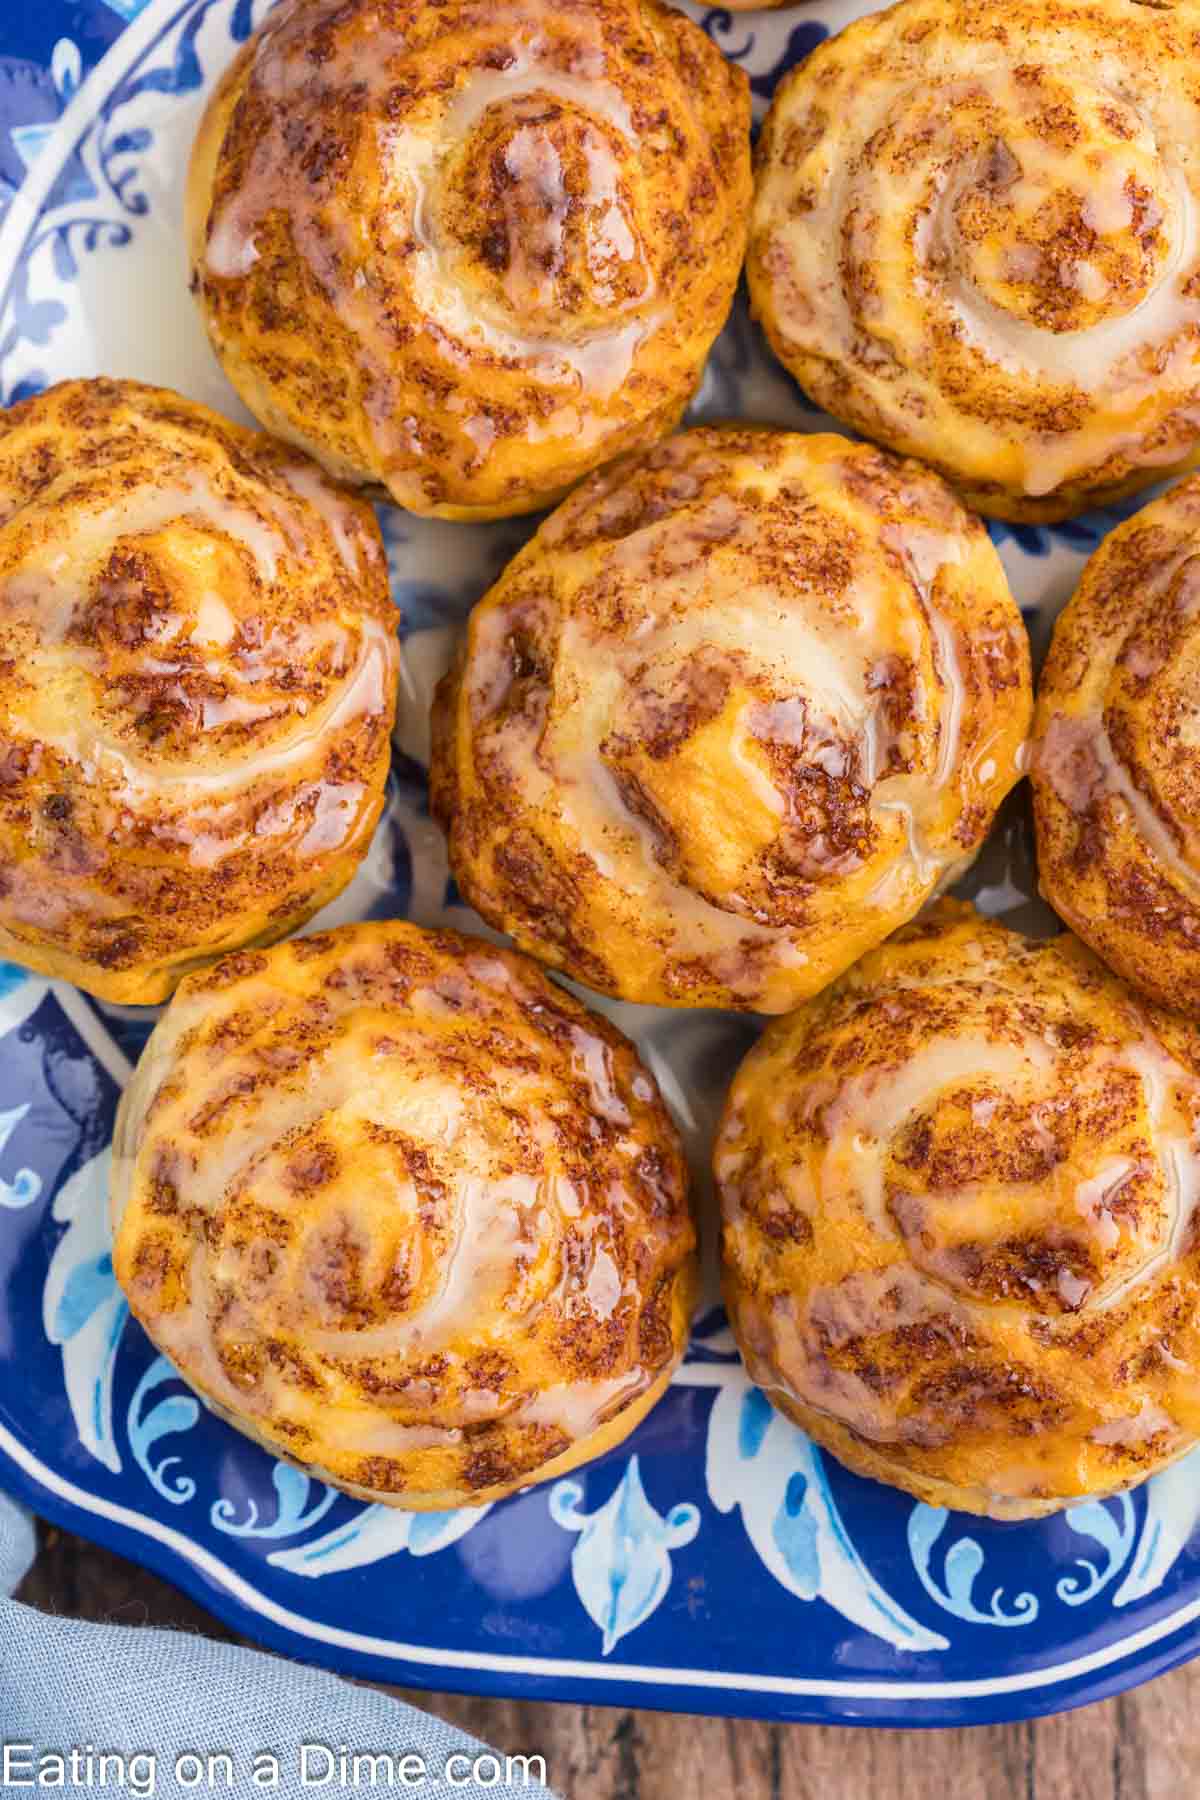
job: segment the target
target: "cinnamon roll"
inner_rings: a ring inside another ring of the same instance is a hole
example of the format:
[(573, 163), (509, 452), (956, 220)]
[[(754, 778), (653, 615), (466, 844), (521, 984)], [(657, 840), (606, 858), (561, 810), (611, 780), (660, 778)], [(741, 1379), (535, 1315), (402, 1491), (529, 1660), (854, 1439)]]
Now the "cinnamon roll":
[(309, 460), (174, 394), (128, 381), (69, 381), (0, 414), (0, 955), (116, 1002), (161, 1002), (186, 971), (250, 941), (270, 941), (292, 930), (345, 887), (367, 847), (384, 799), (399, 653), (382, 544), (371, 507), (335, 488)]
[(593, 477), (554, 513), (471, 614), (463, 648), (435, 697), (431, 805), (448, 832), (451, 863), (463, 894), (493, 926), (590, 986), (630, 1001), (781, 1012), (811, 995), (918, 910), (971, 861), (1017, 771), (1031, 709), (1027, 637), (988, 535), (935, 475), (838, 436), (702, 427)]
[(340, 479), (378, 484), (412, 512), (458, 518), (500, 517), (544, 507), (613, 455), (657, 441), (680, 417), (727, 315), (743, 257), (750, 196), (749, 83), (689, 18), (655, 0), (601, 0), (560, 8), (538, 1), (288, 0), (254, 34), (213, 96), (193, 152), (188, 197), (192, 284), (214, 346), (233, 385), (264, 424), (318, 457)]
[(1107, 536), (1085, 566), (1077, 591), (1059, 617), (1040, 683), (1031, 763), (1041, 891), (1059, 914), (1113, 969), (1155, 1000), (1200, 1016), (1200, 724), (1196, 674), (1200, 651), (1200, 477), (1191, 477)]
[(1200, 95), (1190, 77), (1199, 12), (1194, 0), (1158, 5), (1132, 0), (904, 0), (825, 41), (779, 86), (762, 135), (747, 269), (753, 304), (776, 354), (816, 402), (874, 439), (938, 468), (979, 511), (1012, 520), (1058, 520), (1195, 464), (1200, 437)]
[(1200, 1262), (1196, 1207), (1200, 1189), (1200, 1029), (1140, 999), (1069, 935), (1034, 943), (956, 902), (945, 902), (869, 956), (817, 1000), (770, 1027), (736, 1075), (716, 1144), (728, 1308), (749, 1373), (778, 1407), (846, 1465), (934, 1504), (1008, 1518), (1030, 1517), (1137, 1483), (1192, 1447), (1200, 1436)]
[(398, 922), (361, 924), (227, 959), (185, 981), (150, 1040), (117, 1115), (112, 1193), (116, 1275), (152, 1341), (223, 1416), (263, 1445), (355, 1495), (414, 1510), (496, 1501), (523, 1484), (552, 1477), (620, 1442), (661, 1395), (683, 1351), (697, 1282), (682, 1146), (654, 1085), (626, 1038), (519, 956), (475, 939)]

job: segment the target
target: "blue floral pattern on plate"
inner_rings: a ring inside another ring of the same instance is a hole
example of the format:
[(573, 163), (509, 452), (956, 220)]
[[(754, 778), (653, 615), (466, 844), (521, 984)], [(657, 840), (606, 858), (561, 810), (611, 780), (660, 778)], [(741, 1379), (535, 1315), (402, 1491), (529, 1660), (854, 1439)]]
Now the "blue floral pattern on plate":
[[(661, 1404), (626, 1443), (593, 1465), (496, 1506), (412, 1515), (353, 1501), (241, 1438), (193, 1396), (135, 1326), (113, 1278), (106, 1199), (111, 1128), (118, 1093), (153, 1021), (146, 1010), (105, 1005), (0, 964), (0, 1448), (0, 1479), (43, 1511), (161, 1569), (252, 1636), (352, 1672), (432, 1685), (818, 1719), (943, 1724), (1012, 1717), (1084, 1702), (1148, 1676), (1193, 1651), (1200, 1612), (1200, 1451), (1135, 1493), (1020, 1527), (993, 1524), (922, 1506), (842, 1471), (768, 1405), (743, 1374), (712, 1280), (687, 1359)], [(204, 97), (269, 0), (50, 0), (14, 27), (0, 67), (0, 397), (7, 403), (63, 375), (103, 371), (163, 381), (237, 414), (186, 297), (178, 205), (180, 173)], [(458, 897), (426, 805), (424, 702), (465, 612), (532, 529), (532, 521), (450, 527), (380, 508), (395, 596), (404, 613), (409, 683), (386, 814), (359, 877), (317, 924), (390, 913), (481, 928)], [(664, 1014), (603, 1002), (652, 1065), (700, 1164), (722, 1089), (756, 1027), (714, 1014)], [(709, 363), (692, 415), (753, 417), (817, 430), (827, 423), (765, 352), (742, 294)], [(831, 0), (799, 15), (692, 9), (722, 49), (748, 69), (759, 116), (781, 74), (863, 7), (859, 0)], [(1054, 527), (992, 529), (1038, 643), (1091, 548), (1133, 504)], [(983, 907), (1028, 924), (1035, 911), (1025, 816), (1011, 806), (969, 882)]]
[(563, 1529), (579, 1533), (579, 1541), (571, 1560), (574, 1585), (583, 1605), (603, 1634), (602, 1653), (607, 1656), (616, 1644), (654, 1611), (670, 1586), (672, 1571), (670, 1552), (692, 1542), (701, 1527), (698, 1508), (689, 1501), (673, 1506), (665, 1518), (647, 1501), (636, 1455), (630, 1458), (609, 1500), (592, 1514), (579, 1510), (585, 1491), (581, 1479), (560, 1480), (549, 1493), (550, 1517)]

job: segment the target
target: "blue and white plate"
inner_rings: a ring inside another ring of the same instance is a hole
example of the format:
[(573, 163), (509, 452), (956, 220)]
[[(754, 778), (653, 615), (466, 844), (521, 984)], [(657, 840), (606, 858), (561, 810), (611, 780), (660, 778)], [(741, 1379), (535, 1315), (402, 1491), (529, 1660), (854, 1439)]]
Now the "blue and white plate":
[[(573, 1475), (490, 1508), (413, 1516), (351, 1501), (275, 1460), (208, 1414), (132, 1323), (113, 1280), (104, 1202), (113, 1108), (149, 1025), (146, 1011), (98, 1006), (73, 989), (0, 968), (0, 1481), (44, 1514), (160, 1570), (247, 1634), (295, 1655), (363, 1676), (485, 1692), (829, 1721), (948, 1724), (1028, 1716), (1086, 1702), (1147, 1678), (1192, 1654), (1200, 1642), (1200, 1453), (1120, 1500), (1084, 1503), (1045, 1523), (1000, 1526), (930, 1508), (850, 1475), (820, 1454), (746, 1383), (713, 1290), (684, 1365), (660, 1407), (620, 1449)], [(264, 11), (268, 0), (7, 0), (0, 57), (0, 395), (6, 403), (62, 377), (102, 372), (157, 381), (241, 414), (210, 355), (186, 291), (179, 205), (188, 148), (206, 93)], [(382, 517), (413, 670), (422, 689), (440, 672), (454, 627), (530, 527), (427, 524), (385, 508)], [(398, 747), (390, 807), (356, 883), (319, 922), (392, 913), (478, 925), (458, 900), (426, 808), (420, 733)], [(742, 1019), (611, 1007), (656, 1071), (702, 1165), (714, 1109), (754, 1026)], [(823, 421), (770, 359), (741, 309), (716, 347), (696, 412), (818, 427)], [(774, 14), (696, 13), (718, 44), (749, 70), (760, 108), (782, 70), (861, 9), (851, 0)], [(1037, 642), (1113, 514), (1051, 528), (995, 528), (1005, 561)], [(969, 886), (984, 908), (1036, 927), (1028, 844), (1020, 808), (1012, 807)]]

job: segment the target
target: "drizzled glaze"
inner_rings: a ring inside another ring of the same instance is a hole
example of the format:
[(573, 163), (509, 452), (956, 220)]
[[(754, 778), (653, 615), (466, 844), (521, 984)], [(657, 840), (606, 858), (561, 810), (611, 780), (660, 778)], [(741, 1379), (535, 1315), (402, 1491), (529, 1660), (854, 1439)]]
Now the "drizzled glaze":
[(850, 1465), (937, 1504), (1023, 1517), (1137, 1482), (1200, 1438), (1200, 1330), (1194, 1296), (1200, 1273), (1200, 1032), (1176, 1017), (1139, 1001), (1070, 936), (1035, 944), (955, 903), (943, 902), (793, 1016), (772, 1026), (735, 1077), (713, 1157), (723, 1207), (727, 1302), (748, 1369), (775, 1402)]
[(370, 923), (232, 958), (185, 982), (149, 1043), (120, 1109), (114, 1138), (114, 1266), (138, 1316), (162, 1351), (241, 1429), (350, 1490), (411, 1508), (480, 1502), (615, 1444), (653, 1402), (683, 1350), (694, 1292), (694, 1242), (681, 1147), (656, 1090), (627, 1041), (523, 959), (479, 941), (399, 923)]
[(867, 434), (936, 466), (982, 511), (1013, 519), (1055, 519), (1193, 464), (1200, 428), (1200, 82), (1194, 73), (1193, 4), (1154, 9), (1119, 0), (906, 0), (825, 42), (780, 86), (764, 131), (748, 264), (752, 298), (777, 353), (817, 401)]
[(348, 478), (382, 483), (407, 508), (450, 516), (498, 516), (544, 505), (603, 460), (661, 436), (683, 409), (730, 305), (744, 244), (750, 185), (748, 84), (689, 19), (650, 0), (601, 0), (566, 8), (529, 0), (420, 6), (413, 0), (292, 0), (263, 23), (215, 96), (198, 138), (189, 185), (194, 287), (216, 348), (239, 391), (260, 417)]
[(1164, 1003), (1200, 1016), (1200, 480), (1193, 477), (1150, 505), (1107, 538), (1086, 566), (1077, 591), (1059, 618), (1040, 687), (1031, 764), (1042, 890), (1059, 913), (1119, 974)]
[(292, 930), (345, 884), (365, 850), (382, 802), (399, 653), (381, 542), (369, 507), (337, 490), (314, 466), (174, 395), (134, 383), (70, 382), (10, 410), (0, 422), (0, 747), (0, 948), (4, 954), (119, 1001), (161, 1001), (189, 967), (247, 941)]
[(591, 985), (628, 999), (783, 1011), (830, 980), (966, 867), (1012, 782), (1029, 715), (1028, 654), (1023, 628), (988, 538), (935, 477), (837, 437), (703, 428), (590, 482), (556, 512), (473, 613), (464, 650), (435, 702), (433, 807), (449, 831), (452, 863), (465, 895), (493, 923)]

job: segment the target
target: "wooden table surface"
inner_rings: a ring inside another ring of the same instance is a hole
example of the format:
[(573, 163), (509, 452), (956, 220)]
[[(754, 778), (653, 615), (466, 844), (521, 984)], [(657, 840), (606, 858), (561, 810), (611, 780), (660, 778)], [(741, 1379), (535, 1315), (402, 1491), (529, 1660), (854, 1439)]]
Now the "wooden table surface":
[[(543, 1754), (551, 1781), (568, 1800), (1044, 1800), (1185, 1800), (1200, 1793), (1200, 1666), (1198, 1662), (1115, 1700), (1037, 1723), (963, 1730), (914, 1732), (780, 1725), (604, 1708), (510, 1702), (393, 1690), (503, 1750)], [(19, 1593), (22, 1599), (69, 1616), (174, 1626), (229, 1638), (227, 1630), (165, 1581), (71, 1535), (46, 1528), (38, 1560)]]

